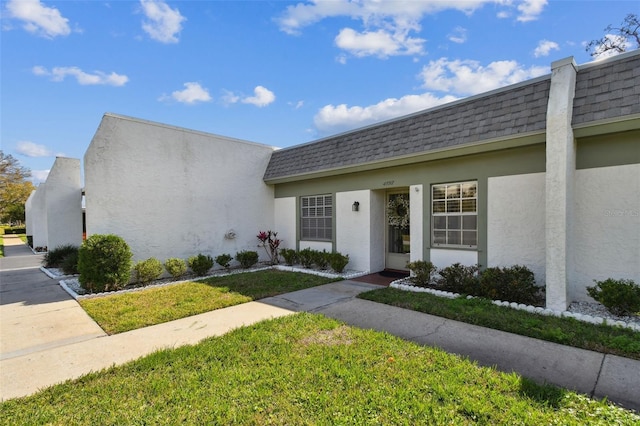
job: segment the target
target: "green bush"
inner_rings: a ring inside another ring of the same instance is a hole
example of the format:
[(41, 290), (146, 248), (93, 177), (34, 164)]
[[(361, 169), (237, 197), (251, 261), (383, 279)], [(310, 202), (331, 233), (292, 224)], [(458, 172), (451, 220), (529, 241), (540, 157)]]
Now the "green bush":
[(409, 268), (412, 273), (409, 279), (415, 286), (425, 287), (433, 285), (433, 275), (436, 271), (437, 268), (431, 262), (427, 261), (419, 260), (407, 264), (407, 268)]
[(285, 264), (291, 266), (295, 264), (298, 260), (298, 254), (296, 250), (294, 249), (289, 249), (285, 248), (280, 250), (280, 254), (283, 258), (285, 260)]
[(217, 263), (224, 268), (228, 269), (230, 265), (230, 263), (233, 258), (230, 254), (223, 254), (221, 255), (220, 255), (215, 258), (215, 262)]
[(145, 284), (152, 281), (158, 279), (162, 275), (163, 271), (163, 267), (161, 262), (157, 259), (152, 257), (143, 261), (137, 262), (133, 269), (135, 270), (136, 281), (140, 283)]
[(349, 255), (344, 255), (338, 252), (334, 252), (328, 255), (330, 267), (337, 273), (341, 273), (349, 262)]
[(68, 254), (64, 259), (60, 267), (65, 275), (74, 275), (78, 274), (78, 261), (79, 257), (78, 250), (75, 251)]
[(240, 264), (242, 268), (250, 268), (258, 262), (258, 253), (254, 251), (242, 251), (237, 253), (235, 258)]
[(99, 292), (119, 290), (128, 284), (130, 279), (132, 253), (127, 243), (120, 236), (112, 235), (94, 234), (84, 241), (80, 248), (78, 261), (79, 281), (82, 287), (90, 292)]
[(315, 251), (309, 248), (306, 248), (298, 252), (298, 259), (304, 268), (310, 268), (313, 266), (315, 258), (314, 252)]
[(174, 279), (182, 276), (186, 273), (187, 269), (187, 264), (183, 259), (177, 258), (170, 258), (165, 261), (164, 266), (167, 271)]
[(43, 259), (43, 263), (45, 267), (52, 268), (60, 268), (64, 262), (65, 258), (71, 254), (77, 254), (79, 247), (71, 244), (65, 244), (67, 245), (62, 245), (50, 250), (44, 255)]
[(477, 274), (479, 269), (477, 265), (469, 266), (465, 266), (457, 263), (438, 270), (440, 277), (435, 281), (438, 287), (443, 290), (461, 294), (473, 294), (477, 291), (478, 283), (478, 278)]
[(314, 264), (320, 269), (326, 269), (329, 263), (329, 257), (330, 253), (327, 253), (326, 250), (320, 251), (316, 250), (312, 250), (312, 254), (313, 264)]
[(476, 291), (468, 293), (478, 296), (485, 297), (494, 300), (500, 300), (532, 305), (541, 303), (540, 289), (535, 283), (535, 278), (533, 272), (524, 266), (516, 265), (508, 268), (492, 267), (488, 268), (481, 272), (479, 279), (479, 284)]
[(188, 259), (189, 266), (193, 272), (197, 276), (204, 276), (212, 268), (214, 264), (214, 260), (211, 256), (202, 254), (198, 254), (197, 256), (193, 256)]
[(592, 287), (587, 287), (588, 294), (594, 299), (602, 304), (611, 312), (616, 315), (632, 315), (640, 312), (640, 287), (632, 280), (627, 280), (623, 279), (617, 280), (609, 278), (603, 281), (594, 281), (597, 285)]
[(26, 234), (26, 228), (24, 227), (4, 227), (6, 228), (2, 228), (3, 232), (5, 235), (12, 234)]

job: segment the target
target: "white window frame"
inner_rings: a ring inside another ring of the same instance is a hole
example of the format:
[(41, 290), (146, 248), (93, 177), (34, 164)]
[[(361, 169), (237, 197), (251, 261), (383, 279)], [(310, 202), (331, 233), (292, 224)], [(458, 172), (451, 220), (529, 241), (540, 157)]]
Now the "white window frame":
[(431, 185), (431, 236), (432, 246), (437, 247), (468, 248), (478, 248), (478, 222), (477, 218), (478, 200), (478, 181), (463, 181)]
[(333, 198), (332, 194), (320, 194), (322, 195), (300, 196), (300, 239), (304, 241), (332, 241), (333, 235)]

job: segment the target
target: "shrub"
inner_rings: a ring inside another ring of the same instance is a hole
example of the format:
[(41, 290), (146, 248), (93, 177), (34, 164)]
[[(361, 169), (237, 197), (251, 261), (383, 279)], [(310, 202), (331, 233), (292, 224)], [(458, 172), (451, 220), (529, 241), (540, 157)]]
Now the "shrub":
[(314, 264), (320, 269), (326, 269), (329, 263), (329, 254), (331, 253), (327, 253), (325, 249), (321, 252), (317, 250), (311, 250), (312, 254), (313, 264)]
[(587, 287), (588, 294), (594, 299), (602, 304), (611, 312), (616, 315), (632, 315), (640, 312), (640, 287), (632, 280), (627, 280), (623, 279), (617, 280), (609, 278), (603, 281), (594, 281), (597, 285), (592, 287)]
[(329, 264), (334, 271), (338, 273), (341, 273), (349, 262), (349, 255), (344, 255), (338, 252), (333, 252), (328, 255), (329, 260)]
[(438, 270), (440, 278), (436, 280), (437, 285), (444, 290), (456, 293), (465, 294), (473, 294), (477, 291), (478, 281), (477, 273), (479, 269), (477, 265), (469, 266), (465, 266), (458, 263), (452, 265)]
[(182, 259), (178, 258), (168, 258), (164, 264), (165, 268), (170, 275), (174, 278), (178, 278), (185, 274), (187, 270), (186, 262)]
[(189, 266), (193, 272), (197, 276), (203, 276), (212, 268), (214, 264), (214, 260), (211, 256), (202, 254), (198, 254), (197, 256), (193, 256), (188, 259)]
[(237, 253), (235, 258), (240, 264), (242, 268), (249, 268), (258, 262), (258, 253), (254, 251), (242, 251)]
[(138, 262), (134, 267), (136, 281), (144, 284), (157, 279), (162, 275), (163, 271), (163, 267), (161, 262), (154, 257)]
[(78, 261), (79, 257), (78, 250), (75, 251), (68, 254), (64, 259), (60, 267), (65, 275), (74, 275), (78, 274)]
[(540, 289), (535, 283), (535, 278), (533, 272), (524, 266), (516, 265), (508, 268), (493, 267), (485, 269), (480, 275), (477, 292), (471, 293), (481, 297), (484, 297), (495, 300), (500, 300), (532, 305), (540, 303)]
[(298, 254), (296, 250), (284, 248), (280, 250), (280, 254), (283, 258), (286, 264), (287, 265), (291, 266), (295, 264), (297, 262), (298, 258)]
[(313, 250), (309, 248), (306, 248), (298, 252), (298, 258), (303, 267), (307, 268), (311, 268), (313, 266), (314, 262), (314, 250)]
[(113, 235), (94, 234), (82, 243), (78, 253), (78, 261), (79, 281), (82, 287), (91, 292), (98, 292), (119, 290), (128, 284), (130, 277), (132, 254), (128, 245), (121, 237)]
[(410, 280), (415, 286), (425, 287), (429, 286), (433, 284), (433, 275), (436, 271), (437, 268), (431, 262), (427, 261), (420, 260), (408, 263), (407, 266), (410, 270), (412, 274), (411, 275)]
[(49, 251), (44, 255), (43, 260), (44, 267), (57, 268), (61, 267), (65, 258), (71, 254), (77, 253), (79, 248), (77, 246), (70, 244), (66, 244), (57, 247)]
[(215, 262), (217, 263), (224, 268), (229, 268), (230, 264), (230, 263), (233, 258), (230, 254), (223, 254), (221, 255), (220, 255), (215, 258)]

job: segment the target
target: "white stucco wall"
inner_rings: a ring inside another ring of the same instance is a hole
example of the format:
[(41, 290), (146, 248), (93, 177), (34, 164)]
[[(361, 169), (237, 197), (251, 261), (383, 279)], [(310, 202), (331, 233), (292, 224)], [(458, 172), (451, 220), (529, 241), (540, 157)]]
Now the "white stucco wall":
[[(370, 230), (371, 202), (370, 191), (365, 190), (336, 193), (336, 250), (343, 254), (349, 255), (350, 261), (346, 268), (362, 271), (369, 271), (371, 266), (370, 249), (372, 236)], [(356, 200), (359, 204), (359, 211), (356, 212), (352, 211), (352, 205)]]
[(33, 208), (32, 206), (33, 198), (35, 195), (36, 190), (33, 190), (25, 203), (25, 227), (27, 236), (33, 236)]
[(47, 215), (46, 204), (46, 183), (40, 183), (31, 198), (31, 214), (33, 222), (32, 232), (33, 240), (33, 247), (48, 247)]
[(575, 268), (570, 285), (570, 295), (573, 300), (591, 300), (586, 292), (586, 287), (595, 285), (593, 280), (603, 280), (608, 278), (621, 279), (633, 279), (636, 283), (640, 283), (640, 164), (579, 170), (576, 173), (575, 196), (575, 228), (574, 261)]
[[(257, 250), (262, 259), (266, 257), (264, 250), (258, 249), (256, 236), (259, 231), (274, 229), (274, 189), (261, 180), (273, 149), (263, 145), (111, 114), (106, 114), (103, 119), (85, 155), (85, 194), (87, 235), (110, 233), (120, 235), (129, 243), (136, 261), (154, 256), (162, 261), (170, 257), (185, 258), (200, 253), (216, 256), (223, 253), (234, 254), (242, 250)], [(235, 239), (224, 238), (231, 229), (235, 232)]]
[(537, 284), (544, 285), (545, 279), (545, 173), (540, 173), (520, 175), (488, 178), (487, 238), (487, 267), (522, 265), (527, 266), (535, 275)]
[(54, 249), (60, 246), (69, 244), (79, 246), (82, 242), (82, 188), (81, 183), (80, 160), (71, 158), (57, 157), (48, 175), (46, 182), (46, 212), (49, 249)]
[(465, 266), (477, 265), (478, 261), (477, 251), (469, 250), (443, 249), (431, 249), (430, 251), (430, 261), (438, 268), (442, 268), (447, 267), (455, 263), (459, 263)]
[(333, 248), (333, 244), (330, 242), (317, 241), (313, 241), (301, 240), (299, 243), (299, 249), (302, 250), (309, 248), (313, 250), (332, 252)]
[(296, 197), (288, 197), (284, 198), (278, 198), (274, 200), (274, 227), (273, 231), (278, 232), (278, 238), (282, 240), (281, 247), (282, 248), (296, 249)]

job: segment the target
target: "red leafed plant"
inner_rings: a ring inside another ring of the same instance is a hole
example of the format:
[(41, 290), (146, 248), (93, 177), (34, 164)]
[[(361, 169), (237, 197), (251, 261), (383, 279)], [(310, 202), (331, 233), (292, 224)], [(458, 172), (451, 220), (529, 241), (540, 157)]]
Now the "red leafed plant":
[(257, 237), (260, 242), (259, 246), (263, 247), (267, 253), (270, 259), (270, 263), (273, 265), (279, 263), (279, 255), (278, 250), (282, 240), (277, 239), (277, 232), (270, 231), (260, 231), (257, 236)]

